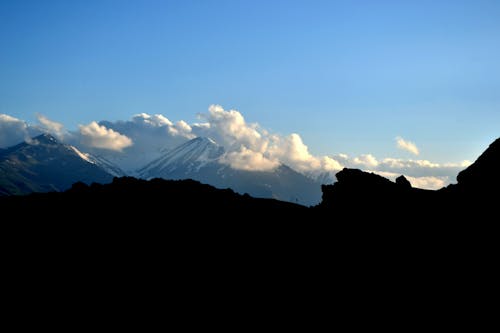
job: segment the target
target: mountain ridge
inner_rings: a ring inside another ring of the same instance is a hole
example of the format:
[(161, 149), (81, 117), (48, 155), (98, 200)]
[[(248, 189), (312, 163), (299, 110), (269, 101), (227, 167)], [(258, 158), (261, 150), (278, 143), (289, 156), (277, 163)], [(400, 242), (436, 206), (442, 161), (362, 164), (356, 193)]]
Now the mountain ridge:
[(17, 194), (26, 194), (32, 192), (62, 191), (70, 188), (74, 182), (81, 181), (88, 183), (95, 182), (108, 182), (112, 180), (112, 176), (76, 148), (72, 146), (59, 143), (57, 139), (49, 134), (42, 134), (33, 138), (28, 142), (21, 143), (3, 150), (0, 154), (0, 194), (4, 195)]

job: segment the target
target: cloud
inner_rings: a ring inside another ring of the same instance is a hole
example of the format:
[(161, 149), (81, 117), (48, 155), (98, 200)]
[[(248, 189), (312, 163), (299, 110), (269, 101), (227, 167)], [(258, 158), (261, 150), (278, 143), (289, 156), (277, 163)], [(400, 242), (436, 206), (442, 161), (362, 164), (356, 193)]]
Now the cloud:
[(175, 123), (175, 124), (162, 114), (156, 114), (140, 113), (133, 116), (130, 120), (109, 121), (101, 120), (98, 124), (126, 136), (132, 140), (133, 145), (124, 148), (122, 152), (97, 150), (89, 147), (81, 146), (80, 148), (93, 154), (106, 159), (116, 164), (126, 171), (132, 174), (147, 163), (161, 156), (168, 150), (172, 149), (190, 139), (196, 137), (190, 125), (182, 120)]
[(164, 116), (160, 114), (150, 115), (146, 113), (141, 113), (134, 116), (133, 115), (132, 121), (138, 123), (143, 123), (155, 127), (171, 126), (173, 125), (171, 121), (167, 118)]
[(279, 164), (278, 160), (265, 157), (262, 153), (253, 151), (249, 149), (242, 145), (239, 151), (234, 151), (226, 153), (222, 158), (221, 162), (228, 164), (235, 169), (251, 171), (254, 170), (265, 171), (269, 171), (275, 169)]
[(64, 126), (63, 124), (49, 119), (45, 116), (41, 114), (36, 114), (37, 119), (40, 124), (39, 128), (44, 132), (48, 132), (54, 135), (59, 138), (62, 138), (64, 135)]
[(247, 123), (242, 114), (236, 110), (225, 110), (221, 105), (210, 105), (207, 114), (201, 114), (200, 118), (207, 122), (194, 124), (191, 131), (198, 136), (204, 136), (212, 138), (227, 150), (222, 162), (236, 169), (259, 171), (271, 170), (283, 163), (300, 172), (313, 176), (327, 172), (332, 173), (340, 170), (344, 167), (332, 157), (324, 156), (315, 156), (310, 153), (299, 134), (295, 133), (285, 136), (270, 133), (255, 123)]
[(241, 113), (235, 110), (226, 111), (219, 105), (211, 105), (208, 110), (208, 114), (203, 114), (199, 117), (206, 119), (209, 125), (204, 128), (210, 136), (214, 137), (215, 141), (223, 145), (229, 150), (238, 149), (242, 145), (254, 151), (264, 151), (267, 141), (260, 132), (257, 124), (248, 124)]
[(125, 148), (132, 145), (132, 140), (126, 136), (119, 133), (102, 125), (100, 125), (94, 121), (87, 125), (80, 125), (79, 128), (81, 139), (84, 145), (91, 147), (116, 151), (121, 151)]
[(397, 137), (396, 140), (397, 146), (398, 148), (409, 152), (415, 155), (419, 155), (419, 150), (416, 145), (415, 143), (408, 141), (405, 140), (401, 137)]
[(353, 161), (354, 164), (359, 165), (366, 167), (375, 167), (379, 165), (379, 163), (375, 157), (373, 155), (369, 154), (364, 154), (354, 158)]
[(450, 163), (442, 164), (436, 163), (426, 160), (416, 160), (408, 159), (410, 160), (390, 158), (384, 158), (377, 167), (377, 170), (395, 172), (411, 176), (456, 176), (457, 173), (468, 165), (469, 161), (465, 161), (458, 163)]
[(30, 142), (32, 137), (41, 134), (41, 133), (38, 129), (28, 125), (25, 121), (16, 118), (6, 114), (0, 114), (0, 148), (6, 148), (20, 143), (25, 141)]

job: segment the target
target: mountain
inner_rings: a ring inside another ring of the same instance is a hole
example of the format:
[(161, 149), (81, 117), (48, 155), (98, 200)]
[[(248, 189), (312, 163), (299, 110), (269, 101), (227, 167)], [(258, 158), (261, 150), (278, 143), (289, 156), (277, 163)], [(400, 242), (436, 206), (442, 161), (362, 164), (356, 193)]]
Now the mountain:
[(59, 143), (56, 138), (48, 134), (43, 134), (34, 138), (29, 142), (24, 142), (12, 147), (0, 151), (0, 195), (23, 194), (34, 192), (61, 191), (70, 188), (73, 183), (80, 181), (87, 183), (96, 182), (104, 183), (112, 181), (113, 176), (100, 166), (90, 155), (82, 153), (75, 147)]
[(225, 153), (224, 148), (208, 138), (199, 137), (189, 141), (166, 153), (161, 157), (153, 161), (138, 171), (139, 177), (147, 179), (157, 178), (172, 179), (193, 179), (221, 188), (231, 188), (240, 193), (247, 193), (256, 197), (271, 198), (308, 205), (317, 204), (321, 199), (320, 183), (297, 172), (285, 165), (281, 165), (273, 171), (257, 171), (237, 170), (232, 168), (228, 165), (220, 162), (221, 158)]
[(212, 139), (201, 137), (197, 137), (167, 152), (162, 156), (149, 163), (138, 171), (139, 175), (143, 178), (152, 178), (156, 177), (167, 178), (185, 178), (200, 171), (200, 169), (214, 163), (217, 163), (218, 159), (224, 154), (224, 148), (218, 145)]

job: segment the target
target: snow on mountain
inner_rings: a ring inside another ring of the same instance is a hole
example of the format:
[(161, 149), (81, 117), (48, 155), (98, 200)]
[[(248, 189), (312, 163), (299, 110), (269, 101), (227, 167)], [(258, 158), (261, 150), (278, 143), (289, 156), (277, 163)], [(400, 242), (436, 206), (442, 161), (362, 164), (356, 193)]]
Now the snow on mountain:
[(189, 173), (198, 171), (203, 167), (211, 163), (217, 163), (219, 158), (224, 154), (224, 148), (216, 144), (212, 139), (203, 137), (197, 137), (165, 153), (164, 155), (148, 164), (144, 167), (138, 170), (138, 175), (143, 178), (162, 177), (167, 177), (173, 172), (182, 170), (184, 172)]
[(233, 169), (228, 165), (220, 162), (225, 152), (224, 148), (209, 138), (199, 137), (189, 141), (166, 153), (161, 157), (153, 161), (136, 173), (142, 178), (149, 179), (154, 178), (177, 179), (185, 179), (189, 178), (221, 188), (231, 188), (240, 193), (247, 193), (256, 197), (273, 198), (286, 201), (296, 202), (307, 205), (317, 204), (321, 199), (321, 190), (320, 183), (286, 166), (282, 165), (271, 171), (250, 171)]
[(94, 156), (88, 153), (84, 153), (79, 150), (75, 147), (69, 145), (68, 148), (73, 150), (79, 157), (88, 162), (96, 165), (100, 167), (106, 171), (106, 172), (115, 177), (121, 177), (127, 175), (124, 171), (115, 164), (109, 161), (103, 157)]
[(112, 180), (112, 175), (93, 160), (91, 156), (80, 151), (75, 147), (58, 142), (56, 138), (48, 134), (42, 134), (30, 140), (3, 150), (0, 155), (0, 194), (26, 194), (32, 192), (61, 191), (67, 189), (74, 183), (80, 181), (87, 183), (96, 182), (104, 183)]
[(80, 157), (84, 160), (90, 163), (95, 164), (95, 162), (91, 159), (90, 154), (86, 153), (83, 153), (77, 149), (77, 148), (73, 146), (69, 146), (70, 149), (72, 150)]

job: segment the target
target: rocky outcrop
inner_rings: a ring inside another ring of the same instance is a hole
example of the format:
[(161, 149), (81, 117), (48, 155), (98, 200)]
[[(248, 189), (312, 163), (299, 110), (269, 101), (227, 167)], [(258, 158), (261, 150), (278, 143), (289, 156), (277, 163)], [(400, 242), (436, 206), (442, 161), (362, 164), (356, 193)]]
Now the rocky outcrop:
[(397, 185), (398, 185), (403, 188), (410, 188), (412, 187), (410, 182), (402, 175), (398, 177), (397, 177), (395, 181)]
[(414, 199), (423, 193), (432, 192), (413, 188), (408, 180), (403, 176), (399, 177), (395, 183), (379, 175), (362, 171), (358, 169), (353, 169), (345, 168), (336, 174), (337, 182), (332, 185), (322, 185), (323, 197), (320, 207), (328, 209), (333, 209), (337, 211), (350, 211), (353, 213), (365, 213), (361, 210), (368, 209), (372, 211), (377, 211), (403, 208), (407, 206), (410, 198)]

